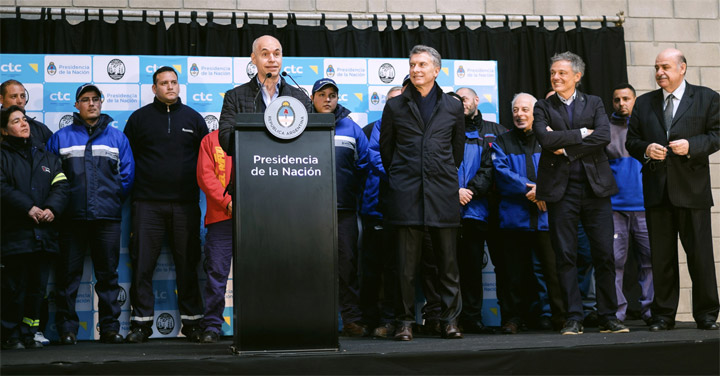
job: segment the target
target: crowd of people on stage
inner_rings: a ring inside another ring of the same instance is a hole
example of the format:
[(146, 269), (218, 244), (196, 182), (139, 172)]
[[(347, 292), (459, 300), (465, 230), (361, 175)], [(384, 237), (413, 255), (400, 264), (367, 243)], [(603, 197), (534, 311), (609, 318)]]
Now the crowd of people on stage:
[[(61, 345), (76, 344), (79, 321), (75, 305), (88, 249), (95, 273), (100, 341), (109, 344), (146, 342), (153, 333), (154, 314), (153, 271), (166, 238), (174, 260), (182, 333), (192, 342), (213, 343), (221, 337), (226, 286), (232, 259), (232, 201), (233, 127), (237, 113), (262, 112), (279, 96), (293, 96), (310, 112), (334, 114), (339, 296), (342, 335), (381, 337), (410, 342), (417, 333), (458, 340), (465, 333), (517, 333), (528, 329), (555, 330), (564, 335), (580, 335), (588, 325), (603, 333), (627, 333), (626, 320), (630, 318), (625, 272), (640, 286), (638, 316), (655, 332), (674, 328), (679, 298), (678, 235), (683, 246), (692, 283), (692, 313), (698, 329), (716, 330), (719, 306), (710, 217), (712, 202), (709, 156), (720, 149), (720, 96), (713, 90), (684, 81), (688, 63), (680, 50), (662, 50), (655, 60), (655, 78), (660, 88), (638, 97), (632, 85), (619, 82), (612, 93), (614, 112), (607, 116), (601, 98), (578, 90), (586, 66), (578, 55), (565, 51), (552, 56), (550, 72), (551, 92), (541, 99), (527, 93), (516, 93), (511, 103), (513, 124), (504, 126), (483, 119), (475, 90), (465, 87), (446, 94), (435, 81), (443, 63), (433, 47), (417, 45), (409, 53), (409, 73), (402, 85), (389, 89), (382, 118), (361, 128), (338, 101), (341, 87), (328, 77), (317, 81), (309, 94), (282, 78), (282, 46), (276, 38), (264, 35), (253, 42), (251, 58), (258, 72), (249, 82), (229, 90), (224, 97), (219, 130), (209, 132), (202, 115), (180, 101), (177, 71), (161, 66), (153, 75), (154, 101), (132, 113), (123, 132), (109, 125), (114, 119), (102, 112), (103, 94), (98, 86), (86, 83), (76, 89), (73, 123), (53, 133), (43, 124), (25, 115), (26, 91), (21, 82), (7, 79), (0, 87), (1, 114), (0, 179), (2, 199), (2, 349), (40, 348), (49, 341), (41, 334), (47, 315), (46, 292), (50, 270), (55, 269), (55, 322)], [(120, 248), (122, 205), (127, 198), (131, 203), (130, 253), (132, 268), (130, 332), (120, 335), (118, 265)], [(487, 263), (485, 247), (494, 266), (500, 327), (483, 325), (483, 269)], [(206, 194), (204, 261), (200, 249), (199, 190)], [(207, 277), (202, 296), (196, 270), (201, 261)], [(423, 302), (422, 317), (416, 317), (416, 303)]]

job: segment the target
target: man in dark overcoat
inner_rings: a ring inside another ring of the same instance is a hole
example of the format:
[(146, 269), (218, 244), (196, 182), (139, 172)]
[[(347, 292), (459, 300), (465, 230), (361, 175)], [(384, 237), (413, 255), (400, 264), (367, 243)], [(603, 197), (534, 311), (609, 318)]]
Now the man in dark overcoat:
[(442, 336), (446, 338), (463, 338), (455, 323), (461, 310), (461, 302), (458, 267), (456, 257), (457, 232), (461, 218), (457, 169), (462, 161), (464, 149), (464, 115), (462, 103), (445, 94), (435, 80), (441, 68), (441, 57), (435, 49), (422, 45), (414, 46), (410, 53), (410, 83), (403, 94), (388, 101), (383, 113), (380, 137), (380, 150), (382, 162), (388, 177), (389, 186), (385, 222), (396, 227), (396, 242), (398, 259), (400, 294), (396, 315), (398, 322), (395, 340), (412, 341), (412, 324), (415, 320), (415, 282), (421, 260), (423, 236), (426, 228), (430, 234), (437, 264), (441, 305)]

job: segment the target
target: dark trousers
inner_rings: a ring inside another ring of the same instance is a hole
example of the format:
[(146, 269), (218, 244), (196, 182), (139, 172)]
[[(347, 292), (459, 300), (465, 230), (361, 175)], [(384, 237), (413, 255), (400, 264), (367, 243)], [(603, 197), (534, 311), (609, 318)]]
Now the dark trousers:
[(337, 210), (338, 218), (338, 253), (339, 295), (340, 313), (342, 318), (343, 324), (347, 324), (359, 321), (362, 317), (359, 306), (359, 285), (357, 267), (358, 251), (357, 253), (358, 231), (357, 213), (354, 211)]
[(174, 262), (180, 315), (183, 325), (188, 327), (197, 325), (203, 316), (203, 311), (197, 276), (197, 268), (200, 258), (200, 248), (199, 231), (201, 223), (198, 203), (155, 202), (145, 201), (135, 201), (132, 205), (132, 231), (130, 243), (130, 251), (133, 270), (131, 291), (130, 295), (132, 307), (131, 327), (143, 327), (148, 329), (153, 325), (154, 311), (154, 293), (152, 280), (157, 261), (161, 251), (164, 239), (167, 235)]
[(581, 220), (589, 239), (592, 259), (595, 272), (598, 314), (602, 321), (616, 318), (617, 304), (615, 289), (615, 273), (613, 249), (613, 227), (610, 197), (603, 198), (595, 196), (588, 183), (571, 179), (568, 183), (565, 194), (558, 202), (548, 203), (549, 224), (553, 248), (556, 253), (558, 278), (563, 295), (567, 320), (583, 321), (583, 306), (578, 281), (577, 259), (578, 255), (578, 222)]
[(39, 322), (42, 315), (43, 299), (45, 294), (51, 265), (54, 255), (44, 252), (34, 252), (16, 255), (3, 256), (1, 260), (2, 265), (0, 269), (2, 285), (0, 292), (1, 308), (2, 342), (6, 341), (10, 338), (32, 338), (39, 328)]
[(502, 322), (512, 321), (517, 324), (530, 322), (536, 318), (531, 316), (531, 305), (538, 295), (539, 286), (536, 282), (533, 270), (533, 252), (537, 257), (542, 269), (543, 281), (547, 287), (550, 305), (555, 321), (561, 321), (560, 315), (564, 315), (563, 301), (557, 274), (555, 253), (551, 245), (549, 232), (544, 231), (503, 230), (501, 234), (504, 241), (504, 248), (502, 253), (508, 278), (506, 311), (502, 312)]
[[(432, 238), (427, 228), (424, 231), (422, 243), (422, 251), (420, 269), (420, 283), (416, 285), (416, 304), (422, 304), (421, 312), (423, 320), (427, 323), (427, 321), (436, 321), (440, 319), (442, 308), (440, 293), (439, 270), (436, 264), (436, 255), (433, 246)], [(417, 296), (419, 292), (423, 296)]]
[(101, 333), (120, 330), (119, 318), (121, 310), (121, 304), (117, 301), (120, 290), (117, 271), (119, 259), (121, 228), (121, 222), (113, 220), (96, 220), (92, 221), (66, 221), (62, 226), (60, 234), (60, 254), (57, 260), (55, 277), (56, 283), (56, 319), (57, 329), (59, 334), (67, 332), (78, 333), (79, 320), (75, 307), (78, 290), (83, 273), (84, 260), (88, 249), (92, 260), (95, 277), (97, 281), (93, 287), (98, 298), (99, 322), (99, 328)]
[[(440, 320), (445, 323), (456, 322), (462, 307), (460, 292), (459, 275), (456, 257), (457, 247), (457, 228), (442, 228), (428, 227), (435, 257), (434, 263), (438, 269), (438, 290), (440, 297), (441, 307)], [(425, 226), (398, 226), (396, 230), (396, 239), (397, 249), (400, 298), (396, 310), (396, 318), (405, 325), (409, 325), (415, 321), (415, 304), (416, 278), (419, 272), (422, 258), (423, 239), (425, 235)]]
[(462, 321), (474, 322), (482, 320), (483, 292), (484, 288), (483, 283), (483, 269), (487, 261), (485, 250), (485, 246), (487, 235), (487, 224), (481, 221), (472, 219), (463, 219), (460, 234), (458, 253), (458, 265), (459, 269), (462, 299), (463, 304), (460, 319)]
[(674, 322), (679, 298), (679, 274), (677, 241), (678, 233), (686, 254), (688, 270), (692, 281), (692, 295), (693, 317), (699, 323), (709, 320), (715, 322), (717, 319), (719, 306), (712, 241), (711, 215), (709, 208), (701, 209), (677, 208), (668, 203), (664, 206), (645, 209), (650, 241), (652, 269), (655, 295), (651, 308), (652, 318)]
[(225, 306), (225, 295), (232, 259), (232, 247), (233, 243), (232, 234), (232, 219), (207, 225), (207, 231), (205, 239), (205, 259), (203, 265), (207, 278), (204, 290), (204, 294), (205, 310), (201, 325), (202, 330), (213, 331), (220, 334), (224, 320), (223, 313)]
[(362, 223), (363, 227), (360, 269), (361, 270), (359, 300), (364, 322), (372, 326), (377, 326), (394, 322), (394, 306), (397, 289), (396, 255), (393, 246), (391, 229), (385, 227), (381, 218), (366, 216), (362, 216)]

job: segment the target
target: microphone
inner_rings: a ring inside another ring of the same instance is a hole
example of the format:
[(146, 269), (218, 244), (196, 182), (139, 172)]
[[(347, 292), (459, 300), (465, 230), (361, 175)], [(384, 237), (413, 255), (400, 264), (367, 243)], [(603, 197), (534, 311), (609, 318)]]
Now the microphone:
[(312, 101), (312, 100), (306, 90), (300, 86), (292, 76), (285, 71), (282, 71), (281, 74), (284, 77), (289, 77), (292, 81), (297, 87), (299, 89)]
[(257, 100), (260, 95), (261, 94), (265, 84), (266, 80), (272, 76), (272, 74), (268, 72), (265, 76), (264, 80), (262, 82), (258, 92), (255, 97), (254, 100), (254, 112), (257, 113)]

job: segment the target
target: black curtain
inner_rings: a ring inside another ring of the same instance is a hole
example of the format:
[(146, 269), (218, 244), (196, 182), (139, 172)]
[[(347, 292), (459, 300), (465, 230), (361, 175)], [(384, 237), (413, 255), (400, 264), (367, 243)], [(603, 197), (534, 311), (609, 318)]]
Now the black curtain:
[(397, 58), (407, 57), (410, 49), (417, 44), (425, 44), (436, 48), (445, 59), (496, 60), (498, 64), (500, 122), (508, 127), (512, 124), (510, 102), (515, 93), (526, 92), (542, 99), (550, 87), (549, 76), (550, 57), (557, 52), (571, 51), (582, 57), (587, 65), (580, 90), (602, 97), (607, 111), (611, 111), (611, 90), (616, 85), (627, 81), (626, 56), (623, 27), (610, 27), (604, 21), (598, 29), (584, 28), (578, 21), (572, 30), (565, 30), (562, 21), (551, 31), (542, 20), (537, 26), (524, 23), (519, 27), (510, 29), (507, 18), (503, 26), (491, 28), (484, 22), (476, 29), (467, 28), (463, 18), (458, 28), (449, 29), (445, 21), (436, 29), (428, 29), (421, 18), (416, 28), (409, 28), (404, 18), (400, 27), (394, 28), (388, 18), (386, 28), (380, 32), (377, 17), (367, 29), (354, 28), (350, 14), (347, 26), (336, 30), (330, 30), (325, 26), (324, 17), (319, 26), (298, 25), (293, 14), (289, 14), (287, 25), (280, 27), (275, 26), (271, 13), (268, 24), (249, 23), (245, 13), (242, 27), (238, 27), (234, 17), (229, 25), (214, 23), (212, 11), (206, 14), (206, 23), (202, 26), (197, 20), (197, 13), (193, 11), (190, 23), (180, 23), (176, 13), (170, 13), (175, 22), (166, 30), (164, 22), (129, 21), (123, 20), (121, 15), (115, 23), (105, 22), (101, 13), (99, 19), (88, 19), (72, 26), (63, 15), (55, 20), (44, 8), (39, 20), (23, 19), (20, 14), (13, 18), (3, 18), (0, 27), (0, 53), (57, 54), (185, 55), (204, 56), (249, 56), (253, 39), (266, 34), (274, 35), (282, 42), (285, 56), (320, 57), (378, 57)]

